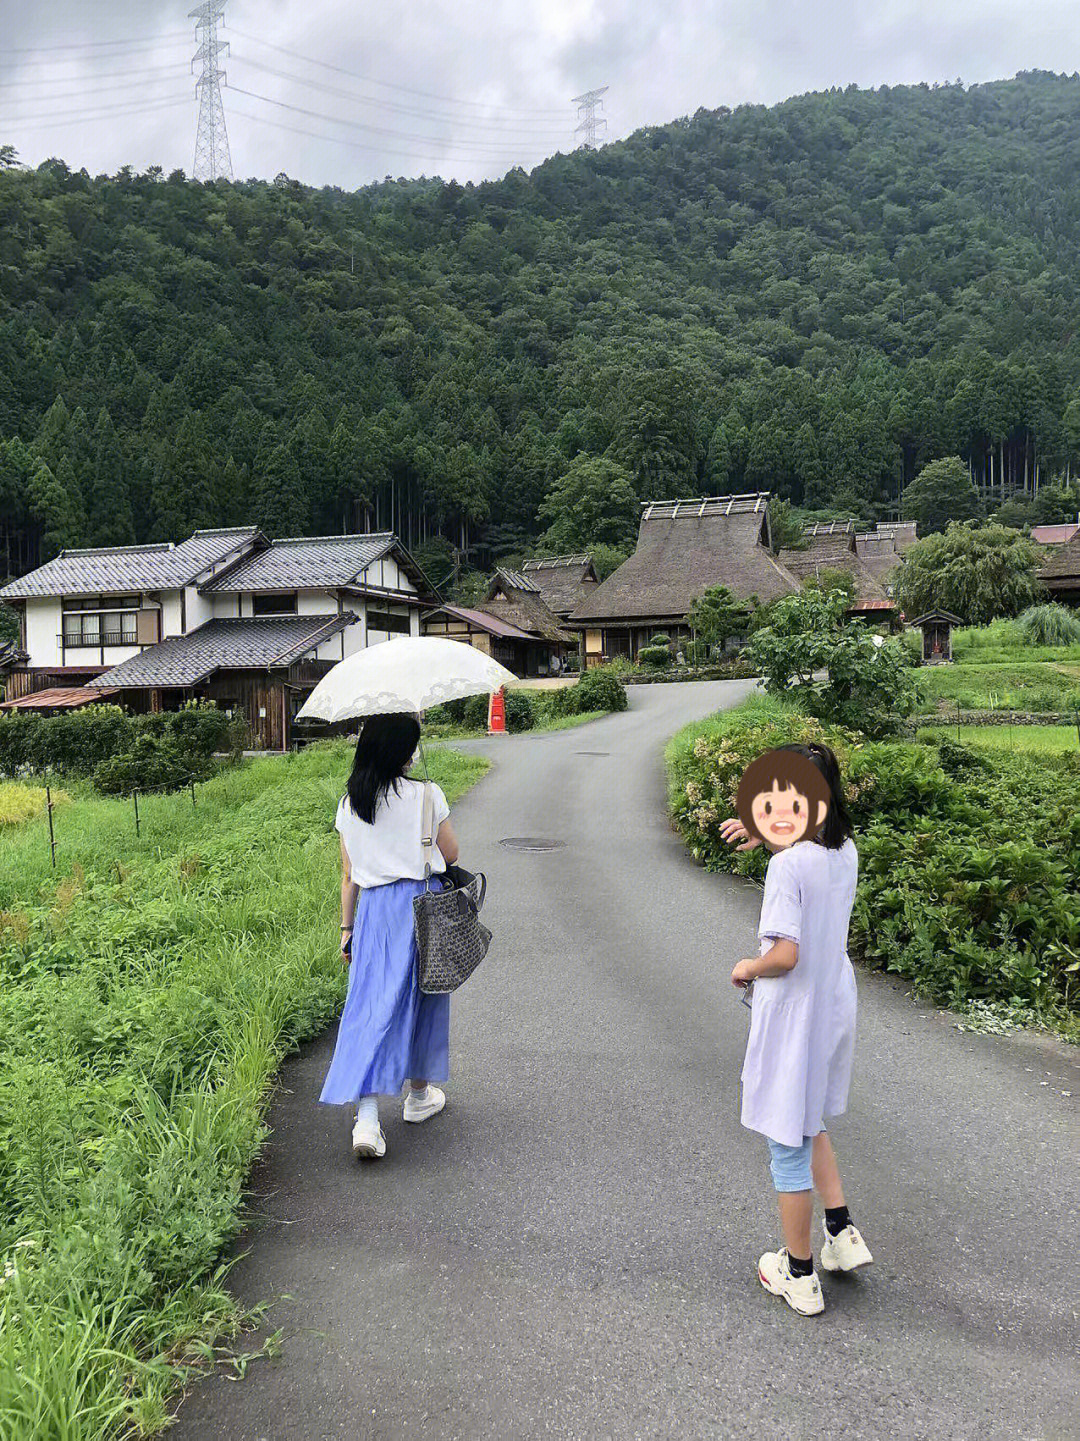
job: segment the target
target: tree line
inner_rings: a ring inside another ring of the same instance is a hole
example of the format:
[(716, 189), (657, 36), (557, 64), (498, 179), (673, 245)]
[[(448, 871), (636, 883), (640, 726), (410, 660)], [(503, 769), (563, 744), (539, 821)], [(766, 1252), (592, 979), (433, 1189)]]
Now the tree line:
[(711, 110), (475, 187), (430, 178), (391, 180), (351, 193), (289, 181), (200, 184), (156, 170), (94, 178), (55, 159), (29, 170), (0, 145), (0, 572), (20, 573), (66, 545), (127, 544), (252, 520), (274, 535), (394, 528), (442, 580), (452, 570), (534, 551), (630, 544), (641, 499), (766, 488), (804, 512), (896, 515), (906, 488), (931, 461), (956, 454), (987, 510), (1017, 488), (1010, 519), (1055, 518), (1080, 464), (1080, 209), (1073, 164), (1080, 149), (1080, 77), (1033, 73), (990, 85), (831, 90), (770, 107)]

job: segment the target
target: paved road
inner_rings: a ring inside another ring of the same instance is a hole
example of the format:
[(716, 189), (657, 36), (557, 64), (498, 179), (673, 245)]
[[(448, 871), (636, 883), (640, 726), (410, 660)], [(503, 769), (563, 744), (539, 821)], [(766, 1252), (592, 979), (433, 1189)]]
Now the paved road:
[[(665, 822), (661, 744), (682, 722), (742, 698), (743, 683), (638, 687), (629, 712), (574, 731), (493, 741), (499, 764), (456, 811), (466, 859), (488, 871), (495, 950), (454, 1006), (451, 1104), (442, 1118), (415, 1129), (387, 1114), (388, 1159), (359, 1168), (349, 1156), (347, 1116), (315, 1106), (333, 1040), (328, 1035), (286, 1066), (265, 1157), (254, 1178), (261, 1215), (233, 1281), (246, 1302), (283, 1296), (270, 1315), (289, 1337), (280, 1360), (257, 1363), (241, 1385), (213, 1377), (194, 1390), (172, 1435), (197, 1441), (327, 1441), (331, 1438), (735, 1437), (1074, 1438), (1080, 1434), (1080, 1146), (1078, 1058), (1051, 1044), (966, 1035), (884, 977), (860, 974), (861, 1031), (851, 1112), (832, 1128), (855, 1213), (878, 1262), (846, 1285), (826, 1280), (827, 1314), (805, 1321), (759, 1289), (753, 1263), (777, 1233), (763, 1143), (737, 1125), (737, 1081), (748, 1018), (726, 980), (732, 961), (752, 949), (759, 894), (748, 882), (708, 876), (690, 862)], [(512, 852), (497, 843), (508, 836), (552, 837), (563, 845), (551, 853)]]

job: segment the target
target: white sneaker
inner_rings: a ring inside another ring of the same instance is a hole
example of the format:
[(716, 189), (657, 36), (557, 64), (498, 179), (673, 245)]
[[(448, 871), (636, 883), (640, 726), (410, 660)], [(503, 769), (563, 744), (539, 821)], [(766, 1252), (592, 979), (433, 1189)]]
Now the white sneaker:
[(423, 1122), (440, 1112), (446, 1104), (446, 1095), (439, 1087), (429, 1084), (424, 1091), (419, 1092), (410, 1087), (404, 1104), (403, 1119), (407, 1122)]
[(825, 1238), (820, 1251), (820, 1259), (823, 1269), (829, 1272), (850, 1272), (871, 1263), (873, 1258), (860, 1233), (853, 1224), (850, 1224), (834, 1237), (825, 1229)]
[(386, 1139), (379, 1122), (360, 1117), (355, 1123), (352, 1134), (352, 1147), (354, 1156), (360, 1158), (375, 1159), (383, 1157), (386, 1152)]
[(758, 1265), (759, 1278), (764, 1288), (774, 1295), (782, 1296), (793, 1310), (806, 1317), (824, 1312), (824, 1300), (817, 1275), (813, 1272), (808, 1276), (793, 1276), (790, 1269), (787, 1248), (783, 1247), (777, 1252), (766, 1252), (760, 1259)]

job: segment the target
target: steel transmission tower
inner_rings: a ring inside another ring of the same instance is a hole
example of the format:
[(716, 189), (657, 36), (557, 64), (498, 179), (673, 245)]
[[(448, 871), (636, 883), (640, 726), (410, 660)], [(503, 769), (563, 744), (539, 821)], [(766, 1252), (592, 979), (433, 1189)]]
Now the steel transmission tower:
[(607, 128), (607, 119), (596, 114), (598, 109), (603, 109), (602, 97), (609, 87), (604, 86), (574, 98), (571, 103), (578, 105), (578, 124), (574, 133), (582, 135), (582, 144), (585, 148), (596, 149), (598, 144), (598, 134)]
[(219, 21), (223, 22), (226, 0), (205, 0), (188, 15), (195, 19), (199, 47), (192, 62), (192, 71), (201, 64), (201, 71), (195, 87), (198, 100), (198, 116), (193, 175), (195, 179), (205, 181), (233, 178), (232, 166), (220, 85), (226, 77), (218, 62), (228, 54), (229, 44), (218, 39), (217, 29)]

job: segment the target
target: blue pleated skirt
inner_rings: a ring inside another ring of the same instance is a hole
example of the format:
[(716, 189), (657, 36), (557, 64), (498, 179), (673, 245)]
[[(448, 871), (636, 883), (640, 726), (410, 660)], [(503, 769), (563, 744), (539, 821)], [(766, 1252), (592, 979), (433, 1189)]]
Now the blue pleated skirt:
[(417, 955), (413, 923), (413, 898), (424, 890), (423, 881), (403, 880), (360, 891), (354, 925), (347, 995), (333, 1055), (320, 1098), (324, 1104), (356, 1103), (364, 1095), (398, 1095), (409, 1078), (446, 1081), (449, 1074), (449, 995), (426, 995), (419, 991)]

